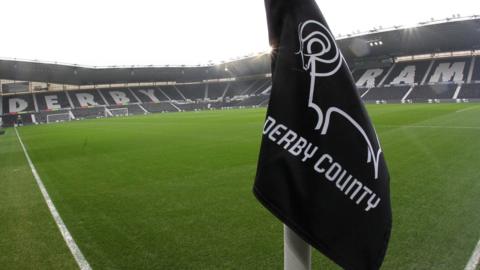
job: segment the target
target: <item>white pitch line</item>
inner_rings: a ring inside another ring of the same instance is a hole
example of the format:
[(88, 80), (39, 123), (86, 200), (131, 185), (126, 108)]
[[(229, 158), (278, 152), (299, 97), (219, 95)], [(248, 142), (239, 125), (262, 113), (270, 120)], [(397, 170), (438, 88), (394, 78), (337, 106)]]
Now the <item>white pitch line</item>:
[(475, 270), (480, 264), (480, 239), (470, 259), (465, 268), (465, 270)]
[(39, 188), (48, 207), (52, 216), (56, 223), (66, 243), (79, 267), (82, 270), (90, 270), (92, 269), (88, 262), (77, 245), (69, 231), (63, 221), (61, 217), (49, 195), (37, 171), (30, 158), (28, 153), (18, 132), (16, 128), (15, 129), (16, 134), (24, 153), (31, 170)]
[(461, 113), (463, 112), (472, 110), (480, 108), (480, 106), (472, 106), (470, 107), (456, 111), (456, 113)]

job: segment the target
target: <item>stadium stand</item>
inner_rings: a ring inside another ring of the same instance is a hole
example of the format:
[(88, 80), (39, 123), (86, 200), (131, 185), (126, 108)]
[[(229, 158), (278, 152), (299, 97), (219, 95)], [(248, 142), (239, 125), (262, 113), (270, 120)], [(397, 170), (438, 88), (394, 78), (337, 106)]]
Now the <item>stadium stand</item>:
[(144, 89), (132, 89), (133, 93), (138, 97), (141, 103), (148, 103), (152, 102), (154, 103), (158, 103), (162, 101), (168, 101), (169, 99), (163, 94), (159, 88), (148, 88)]
[[(3, 113), (5, 126), (11, 125), (15, 119), (12, 115), (21, 113), (25, 123), (43, 123), (56, 118), (50, 116), (59, 114), (60, 121), (70, 111), (73, 119), (96, 118), (110, 116), (107, 110), (113, 110), (118, 114), (139, 115), (150, 113), (222, 109), (234, 107), (246, 107), (267, 106), (271, 84), (270, 78), (257, 76), (248, 78), (235, 80), (176, 84), (172, 83), (158, 86), (142, 87), (119, 87), (113, 88), (39, 92), (31, 94), (9, 94), (3, 96)], [(365, 102), (402, 102), (406, 100), (413, 102), (428, 102), (440, 100), (454, 102), (469, 100), (480, 99), (479, 81), (480, 61), (471, 57), (448, 57), (395, 62), (390, 66), (380, 63), (378, 68), (373, 67), (358, 69), (354, 72), (359, 94)]]
[(270, 80), (268, 79), (258, 79), (254, 80), (245, 80), (232, 82), (225, 95), (225, 97), (234, 98), (232, 97), (239, 96), (248, 96), (258, 94), (267, 89), (270, 84)]
[(132, 103), (137, 103), (139, 102), (136, 98), (128, 88), (120, 88), (116, 89), (104, 89), (100, 90), (100, 94), (106, 102), (110, 105), (124, 105)]
[(107, 105), (103, 99), (98, 91), (99, 90), (81, 90), (77, 91), (68, 91), (67, 93), (71, 101), (74, 108), (84, 108), (94, 106), (100, 106)]
[(362, 96), (371, 88), (360, 88), (359, 86), (358, 90), (359, 96), (363, 97)]
[(169, 85), (167, 86), (165, 86), (159, 87), (160, 92), (161, 92), (166, 96), (168, 100), (180, 100), (185, 101), (185, 97), (183, 97), (181, 92), (178, 91), (177, 87)]
[(204, 100), (206, 95), (206, 84), (188, 84), (184, 85), (181, 85), (176, 88), (182, 93), (183, 97), (184, 97), (190, 100)]
[(433, 99), (452, 99), (456, 90), (458, 86), (455, 84), (440, 84), (438, 85), (423, 85), (414, 87), (413, 91), (409, 94), (407, 98), (416, 101), (427, 101)]
[(387, 72), (388, 68), (368, 68), (370, 69), (366, 69), (356, 70), (353, 75), (356, 82), (357, 87), (365, 88), (369, 88), (374, 87), (377, 85), (379, 85), (385, 73)]
[(389, 68), (371, 68), (356, 71), (354, 75), (360, 96), (367, 102), (376, 101), (386, 101), (393, 102), (406, 100), (406, 99), (417, 102), (426, 102), (432, 100), (453, 100), (459, 98), (462, 83), (468, 82), (469, 74), (476, 75), (473, 64), (472, 57), (443, 57), (445, 58), (411, 61), (404, 61), (395, 63)]
[[(5, 127), (12, 125), (19, 114), (24, 123), (43, 123), (49, 120), (98, 118), (124, 114), (133, 115), (152, 113), (267, 106), (271, 88), (270, 54), (260, 54), (221, 64), (201, 66), (103, 68), (99, 69), (86, 67), (0, 59), (0, 71), (1, 113)], [(463, 102), (480, 99), (480, 44), (477, 38), (461, 38), (457, 37), (477, 37), (480, 18), (474, 17), (438, 23), (426, 23), (416, 27), (414, 36), (411, 29), (398, 28), (344, 36), (337, 41), (344, 57), (352, 70), (359, 96), (366, 102), (380, 103), (403, 102)], [(372, 40), (381, 42), (379, 46), (372, 46)]]
[(384, 85), (401, 85), (420, 84), (425, 76), (426, 73), (429, 67), (433, 60), (426, 60), (424, 61), (408, 62), (404, 62), (396, 63), (393, 68), (391, 72), (385, 80)]
[(254, 89), (253, 87), (251, 92), (250, 90), (247, 94), (252, 95), (260, 95), (265, 93), (271, 89), (271, 78), (265, 78), (260, 80), (259, 80)]
[(383, 101), (402, 100), (410, 89), (412, 87), (408, 86), (394, 86), (390, 87), (381, 87), (373, 88), (367, 91), (363, 96), (363, 100), (368, 101)]
[(480, 84), (476, 83), (474, 84), (465, 84), (463, 85), (459, 94), (457, 98), (462, 99), (480, 99)]
[(38, 111), (51, 111), (56, 110), (69, 109), (73, 107), (69, 104), (69, 100), (66, 93), (62, 91), (63, 92), (43, 93), (38, 93), (34, 94), (36, 101)]
[(252, 87), (255, 82), (247, 81), (241, 81), (239, 82), (231, 82), (228, 87), (228, 88), (223, 97), (226, 98), (232, 98), (236, 96), (240, 96), (246, 91), (250, 91), (248, 90)]
[(31, 94), (24, 94), (20, 95), (16, 95), (4, 96), (3, 99), (3, 115), (10, 114), (33, 112), (38, 111), (35, 107), (34, 96)]
[(448, 58), (438, 60), (433, 62), (432, 68), (427, 78), (426, 83), (434, 84), (435, 83), (442, 83), (451, 82), (460, 83), (466, 81), (470, 66), (471, 58)]
[(476, 57), (474, 61), (475, 61), (474, 69), (472, 75), (472, 82), (480, 82), (480, 57)]
[(221, 99), (226, 90), (229, 85), (229, 83), (209, 83), (207, 84), (208, 90), (208, 99), (213, 100)]

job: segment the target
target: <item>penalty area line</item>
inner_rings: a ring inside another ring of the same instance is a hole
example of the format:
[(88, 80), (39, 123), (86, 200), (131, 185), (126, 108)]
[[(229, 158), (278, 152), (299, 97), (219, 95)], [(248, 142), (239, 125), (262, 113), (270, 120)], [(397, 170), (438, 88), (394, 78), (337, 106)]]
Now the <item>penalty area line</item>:
[(475, 270), (480, 264), (480, 240), (479, 240), (471, 257), (465, 268), (465, 270)]
[(35, 167), (31, 160), (29, 155), (17, 130), (17, 128), (15, 128), (16, 135), (21, 146), (23, 150), (24, 154), (31, 169), (33, 175), (41, 192), (53, 218), (61, 233), (63, 238), (72, 254), (76, 262), (81, 270), (90, 270), (92, 269), (88, 262), (74, 240), (72, 236), (63, 221), (61, 217), (49, 195)]

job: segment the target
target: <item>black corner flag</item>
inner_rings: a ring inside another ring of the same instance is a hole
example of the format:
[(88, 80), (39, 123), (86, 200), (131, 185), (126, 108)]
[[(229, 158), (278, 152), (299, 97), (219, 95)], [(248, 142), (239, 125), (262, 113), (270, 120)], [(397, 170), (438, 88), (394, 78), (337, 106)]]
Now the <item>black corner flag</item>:
[(263, 136), (254, 188), (254, 193), (260, 202), (285, 224), (308, 243), (345, 269), (379, 269), (385, 256), (392, 224), (389, 188), (389, 175), (378, 138), (359, 96), (350, 71), (323, 17), (314, 0), (265, 0), (270, 42), (272, 49), (272, 88), (270, 102), (263, 131)]

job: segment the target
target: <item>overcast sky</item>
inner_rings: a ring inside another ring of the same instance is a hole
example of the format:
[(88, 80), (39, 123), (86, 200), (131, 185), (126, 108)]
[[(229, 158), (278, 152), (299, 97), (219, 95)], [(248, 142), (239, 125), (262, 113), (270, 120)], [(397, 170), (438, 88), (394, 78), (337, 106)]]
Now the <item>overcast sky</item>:
[[(210, 60), (217, 62), (267, 50), (268, 42), (265, 14), (262, 0), (145, 0), (126, 1), (84, 0), (79, 1), (61, 0), (2, 0), (1, 5), (0, 23), (1, 27), (0, 57), (60, 62), (93, 66), (124, 65), (206, 64)], [(388, 1), (384, 0), (345, 1), (341, 0), (325, 1), (317, 0), (334, 34), (345, 34), (357, 30), (366, 31), (379, 26), (387, 27), (395, 25), (412, 25), (421, 21), (450, 17), (454, 14), (467, 15), (480, 14), (480, 0), (435, 1), (417, 0)]]

